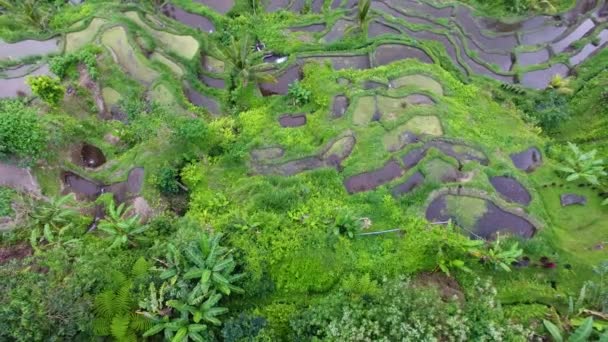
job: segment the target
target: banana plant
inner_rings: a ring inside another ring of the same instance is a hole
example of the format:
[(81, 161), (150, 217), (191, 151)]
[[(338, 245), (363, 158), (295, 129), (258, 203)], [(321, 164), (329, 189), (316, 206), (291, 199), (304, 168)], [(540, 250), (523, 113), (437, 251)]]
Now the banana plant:
[(112, 241), (112, 242), (108, 249), (125, 246), (126, 245), (137, 246), (136, 240), (143, 240), (140, 236), (148, 227), (140, 223), (139, 215), (133, 215), (129, 217), (128, 214), (132, 207), (125, 207), (124, 203), (116, 207), (115, 203), (111, 201), (108, 207), (107, 216), (101, 220), (98, 227), (101, 231), (105, 232)]
[(60, 197), (55, 197), (51, 198), (47, 201), (36, 201), (32, 200), (29, 204), (30, 210), (29, 214), (31, 228), (30, 241), (33, 248), (38, 248), (40, 243), (52, 244), (61, 242), (67, 231), (73, 227), (73, 221), (77, 213), (71, 206), (73, 198), (71, 194)]
[(501, 244), (500, 235), (498, 235), (496, 240), (488, 250), (481, 258), (487, 265), (493, 265), (495, 269), (501, 269), (509, 273), (511, 270), (510, 266), (512, 262), (517, 261), (519, 257), (523, 254), (523, 250), (519, 247), (517, 242), (513, 243), (508, 249), (504, 249)]
[(203, 324), (191, 323), (188, 317), (188, 313), (184, 312), (181, 317), (172, 319), (170, 317), (166, 316), (161, 319), (158, 319), (155, 325), (144, 333), (142, 337), (149, 337), (157, 334), (163, 331), (165, 340), (173, 342), (186, 342), (188, 341), (203, 342), (207, 340), (201, 335), (201, 332), (206, 331), (208, 327)]
[(593, 185), (597, 185), (600, 183), (599, 179), (607, 175), (604, 169), (604, 160), (602, 159), (596, 158), (597, 152), (595, 149), (588, 152), (584, 152), (576, 145), (568, 141), (568, 146), (571, 152), (571, 155), (565, 157), (565, 163), (556, 168), (567, 175), (566, 181), (570, 182), (582, 179)]
[[(558, 342), (568, 341), (569, 342), (584, 342), (589, 341), (594, 329), (594, 322), (592, 317), (588, 317), (582, 322), (580, 326), (569, 335), (565, 334), (562, 329), (553, 323), (547, 320), (543, 320), (543, 323), (546, 329), (552, 337), (553, 341)], [(608, 342), (608, 333), (605, 333), (600, 336), (599, 341), (602, 342)]]
[(170, 245), (166, 263), (167, 267), (160, 275), (161, 279), (168, 279), (176, 276), (188, 280), (196, 280), (192, 293), (197, 296), (203, 295), (215, 289), (228, 296), (232, 291), (240, 293), (244, 290), (232, 284), (244, 276), (241, 274), (233, 274), (236, 264), (226, 247), (220, 246), (220, 241), (222, 236), (218, 234), (212, 238), (205, 235), (196, 243), (194, 243), (180, 251), (174, 246)]
[(192, 321), (196, 323), (201, 323), (201, 321), (215, 325), (220, 325), (221, 321), (215, 317), (228, 312), (228, 309), (223, 307), (215, 307), (222, 297), (222, 294), (211, 294), (205, 301), (201, 303), (199, 298), (195, 298), (187, 303), (177, 300), (171, 300), (167, 302), (167, 305), (177, 310), (182, 313), (186, 312), (192, 316)]

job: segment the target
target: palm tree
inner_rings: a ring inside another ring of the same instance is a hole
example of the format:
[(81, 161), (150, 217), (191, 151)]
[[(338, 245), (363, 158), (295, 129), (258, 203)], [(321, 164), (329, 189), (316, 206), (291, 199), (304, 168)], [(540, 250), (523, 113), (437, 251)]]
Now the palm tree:
[(109, 248), (110, 249), (123, 246), (128, 244), (132, 246), (137, 246), (135, 240), (142, 240), (142, 238), (138, 236), (145, 231), (148, 227), (140, 223), (139, 215), (134, 215), (128, 218), (128, 212), (131, 211), (131, 207), (125, 208), (124, 203), (116, 207), (113, 200), (108, 207), (107, 216), (100, 221), (98, 228), (108, 234), (113, 241)]
[(268, 66), (263, 62), (261, 54), (253, 51), (251, 41), (251, 36), (246, 35), (238, 40), (231, 36), (230, 41), (221, 51), (225, 61), (232, 69), (232, 73), (233, 77), (241, 82), (243, 87), (246, 87), (250, 81), (255, 82), (275, 82), (275, 79), (269, 72)]
[(552, 78), (549, 84), (549, 88), (554, 89), (559, 93), (568, 95), (573, 93), (573, 91), (569, 86), (570, 82), (570, 78), (564, 77), (558, 74), (557, 74), (552, 77)]

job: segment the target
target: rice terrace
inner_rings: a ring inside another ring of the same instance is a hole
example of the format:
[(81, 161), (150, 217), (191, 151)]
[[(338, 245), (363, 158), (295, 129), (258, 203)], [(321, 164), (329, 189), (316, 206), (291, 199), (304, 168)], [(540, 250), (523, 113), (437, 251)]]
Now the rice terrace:
[(0, 341), (608, 341), (608, 48), (608, 0), (0, 0)]

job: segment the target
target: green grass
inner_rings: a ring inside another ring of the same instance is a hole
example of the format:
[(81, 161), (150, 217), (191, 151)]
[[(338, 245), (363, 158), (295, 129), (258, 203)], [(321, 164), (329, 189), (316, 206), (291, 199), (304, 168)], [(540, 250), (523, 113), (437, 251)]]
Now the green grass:
[[(67, 34), (65, 39), (66, 41), (65, 45), (65, 49), (66, 53), (75, 52), (86, 45), (92, 42), (99, 33), (102, 27), (108, 23), (107, 19), (99, 18), (94, 18), (85, 29), (81, 31), (72, 32)], [(78, 23), (72, 27), (76, 28), (82, 25)]]
[(117, 63), (131, 76), (137, 80), (146, 83), (151, 83), (158, 77), (158, 73), (154, 69), (150, 68), (142, 55), (131, 46), (126, 32), (124, 28), (119, 26), (106, 30), (101, 37), (101, 42), (110, 52)]

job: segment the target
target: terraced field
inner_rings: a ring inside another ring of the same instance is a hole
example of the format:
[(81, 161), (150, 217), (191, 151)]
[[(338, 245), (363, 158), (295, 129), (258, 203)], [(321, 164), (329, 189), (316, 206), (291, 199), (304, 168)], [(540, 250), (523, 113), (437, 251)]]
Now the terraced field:
[[(589, 69), (608, 44), (608, 1), (580, 0), (567, 12), (521, 18), (488, 19), (460, 1), (404, 0), (372, 0), (368, 20), (360, 23), (357, 0), (269, 0), (260, 8), (240, 0), (176, 0), (160, 5), (110, 4), (50, 38), (0, 44), (0, 98), (22, 97), (31, 100), (32, 92), (25, 83), (27, 76), (52, 75), (54, 57), (71, 57), (93, 48), (98, 75), (91, 75), (84, 61), (61, 75), (67, 91), (59, 107), (42, 107), (51, 118), (61, 112), (73, 118), (74, 137), (53, 153), (54, 161), (32, 165), (32, 170), (2, 163), (0, 169), (12, 171), (10, 176), (0, 174), (0, 185), (39, 195), (74, 193), (80, 203), (95, 203), (90, 232), (104, 216), (96, 199), (110, 192), (119, 203), (142, 204), (192, 219), (211, 231), (234, 233), (234, 242), (257, 282), (270, 281), (269, 292), (290, 293), (280, 279), (298, 272), (286, 266), (293, 256), (290, 243), (324, 226), (329, 219), (309, 220), (311, 211), (320, 210), (333, 221), (340, 209), (356, 208), (367, 231), (357, 237), (399, 231), (402, 225), (455, 228), (461, 234), (490, 244), (505, 237), (522, 244), (530, 256), (547, 258), (528, 268), (528, 254), (512, 262), (518, 272), (496, 276), (501, 301), (516, 306), (543, 305), (540, 316), (547, 317), (551, 305), (572, 294), (606, 255), (603, 248), (608, 214), (601, 204), (608, 196), (600, 186), (589, 186), (581, 180), (569, 182), (557, 171), (555, 156), (565, 152), (560, 139), (543, 132), (522, 108), (550, 93), (571, 96), (557, 85), (561, 79), (574, 80)], [(375, 252), (394, 253), (391, 237), (379, 242), (348, 242), (349, 258), (364, 250), (364, 271), (382, 264)], [(339, 257), (332, 244), (332, 261), (322, 260), (309, 269), (327, 267), (328, 285), (310, 284), (303, 293), (314, 296), (341, 282)], [(393, 269), (394, 274), (414, 274), (426, 268), (421, 260)], [(175, 168), (171, 196), (158, 189), (168, 168)], [(281, 227), (281, 240), (259, 227)], [(310, 246), (325, 245), (325, 240), (310, 240)], [(495, 276), (495, 270), (483, 269), (482, 274)], [(178, 126), (202, 121), (201, 126)], [(287, 235), (293, 224), (299, 231)]]

